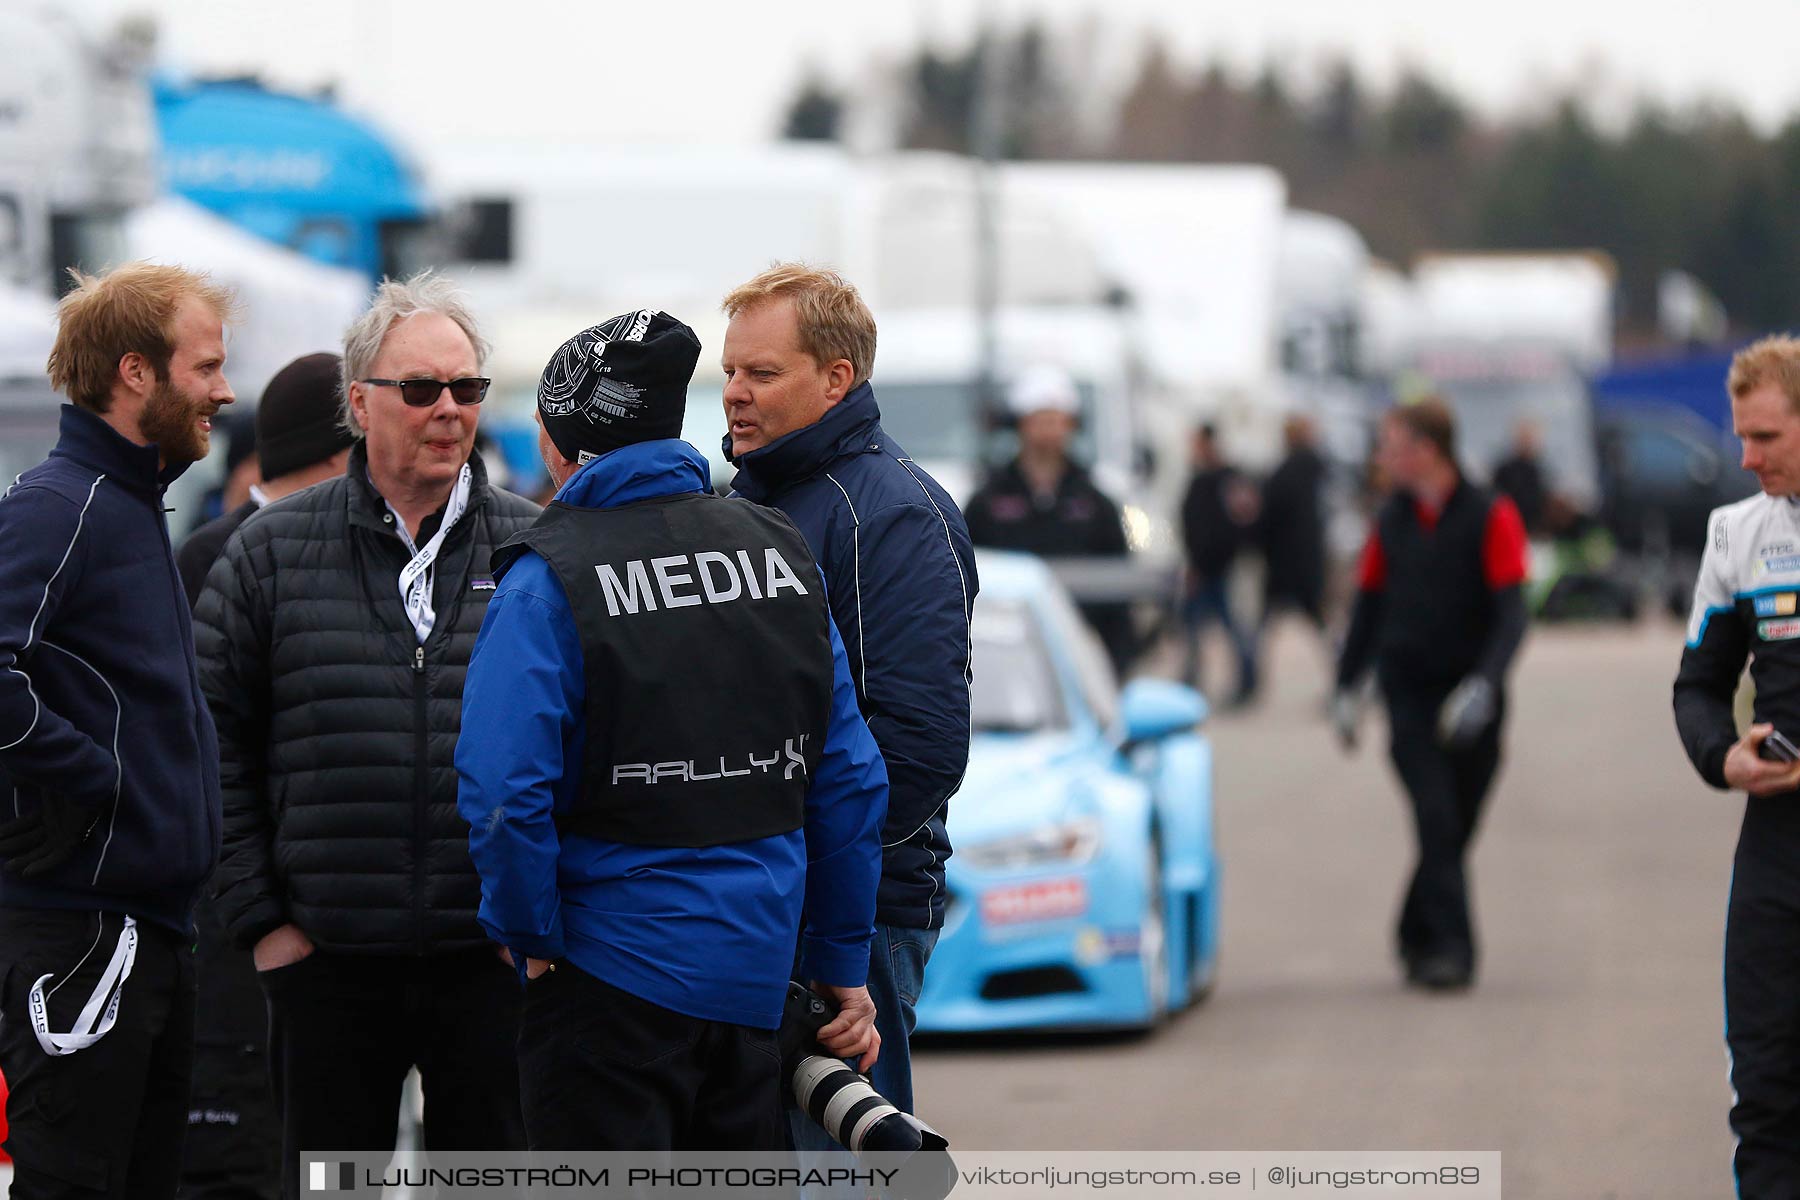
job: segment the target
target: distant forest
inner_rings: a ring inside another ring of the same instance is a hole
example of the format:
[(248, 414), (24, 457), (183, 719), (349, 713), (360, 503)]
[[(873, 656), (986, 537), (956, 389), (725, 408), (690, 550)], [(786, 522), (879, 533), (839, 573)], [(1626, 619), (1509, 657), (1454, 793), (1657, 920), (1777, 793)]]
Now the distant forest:
[[(1800, 326), (1800, 113), (1769, 137), (1760, 133), (1734, 108), (1713, 104), (1676, 111), (1644, 103), (1618, 128), (1598, 122), (1579, 95), (1558, 96), (1532, 115), (1486, 120), (1446, 87), (1416, 70), (1378, 94), (1341, 63), (1303, 90), (1273, 65), (1249, 77), (1216, 67), (1183, 71), (1153, 42), (1142, 50), (1133, 79), (1113, 112), (1098, 121), (1077, 112), (1077, 82), (1057, 65), (1075, 56), (1035, 25), (1002, 36), (990, 78), (996, 81), (999, 153), (1005, 158), (1267, 163), (1286, 176), (1292, 205), (1336, 215), (1357, 227), (1375, 254), (1403, 267), (1429, 249), (1603, 249), (1618, 262), (1624, 323), (1641, 330), (1654, 323), (1657, 279), (1663, 270), (1686, 269), (1719, 295), (1740, 331)], [(952, 54), (922, 48), (895, 66), (897, 146), (970, 152), (981, 46)], [(837, 139), (847, 122), (847, 96), (815, 78), (801, 86), (788, 107), (782, 134), (791, 139)]]

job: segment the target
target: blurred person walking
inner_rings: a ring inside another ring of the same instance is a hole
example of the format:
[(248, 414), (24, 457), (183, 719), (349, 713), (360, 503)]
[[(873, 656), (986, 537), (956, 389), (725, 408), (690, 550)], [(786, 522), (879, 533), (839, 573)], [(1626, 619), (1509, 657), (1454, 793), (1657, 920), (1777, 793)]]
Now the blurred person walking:
[[(280, 1126), (268, 1077), (268, 1013), (250, 953), (233, 947), (216, 903), (204, 898), (196, 907), (196, 1057), (181, 1189), (182, 1200), (237, 1200), (244, 1197), (271, 1199), (280, 1194)], [(353, 439), (340, 422), (341, 358), (321, 352), (296, 359), (271, 378), (258, 403), (252, 424), (255, 447), (250, 460), (263, 464), (270, 477), (250, 486), (245, 502), (191, 533), (176, 556), (189, 605), (197, 603), (206, 575), (232, 533), (261, 506), (343, 473)]]
[(101, 277), (81, 277), (58, 307), (59, 324), (48, 365), (51, 384), (67, 395), (55, 450), (0, 497), (0, 536), (7, 568), (0, 590), (0, 788), (13, 799), (0, 833), (0, 1069), (8, 1086), (6, 1149), (14, 1161), (11, 1196), (165, 1200), (176, 1195), (194, 1060), (193, 903), (219, 856), (219, 775), (214, 726), (196, 677), (193, 632), (170, 544), (164, 496), (168, 485), (208, 452), (213, 418), (235, 399), (226, 378), (224, 328), (236, 305), (231, 293), (179, 268), (133, 262)]
[(1288, 416), (1283, 426), (1285, 455), (1263, 485), (1255, 535), (1264, 556), (1262, 607), (1257, 626), (1258, 663), (1266, 659), (1260, 648), (1276, 615), (1295, 610), (1304, 615), (1322, 640), (1327, 630), (1324, 609), (1325, 573), (1325, 539), (1322, 490), (1327, 469), (1315, 445), (1316, 435), (1312, 421), (1303, 415)]
[(1194, 688), (1202, 688), (1202, 637), (1209, 626), (1218, 623), (1237, 657), (1237, 686), (1231, 702), (1242, 703), (1256, 693), (1257, 679), (1254, 641), (1233, 612), (1229, 589), (1232, 564), (1257, 516), (1258, 499), (1255, 487), (1225, 460), (1214, 426), (1205, 423), (1195, 431), (1191, 451), (1194, 470), (1181, 506), (1182, 535), (1189, 575), (1185, 607), (1186, 647), (1182, 677)]
[(196, 617), (203, 686), (219, 724), (226, 839), (213, 894), (235, 944), (251, 950), (270, 1007), (271, 1070), (282, 1114), (283, 1195), (298, 1195), (298, 1155), (305, 1150), (391, 1151), (403, 1082), (415, 1065), (424, 1081), (426, 1150), (517, 1149), (524, 1145), (514, 1048), (519, 1000), (518, 980), (476, 923), (480, 885), (457, 806), (454, 762), (464, 674), (494, 583), (487, 564), (495, 548), (536, 519), (538, 506), (491, 486), (472, 440), (489, 380), (479, 375), (488, 349), (461, 295), (442, 277), (427, 275), (378, 287), (369, 310), (345, 334), (343, 423), (356, 440), (344, 475), (275, 501), (233, 533), (206, 583)]
[(1393, 492), (1378, 511), (1361, 559), (1358, 590), (1337, 671), (1334, 720), (1347, 749), (1355, 744), (1356, 690), (1372, 664), (1388, 711), (1392, 759), (1411, 802), (1419, 857), (1398, 920), (1397, 945), (1408, 982), (1431, 989), (1461, 989), (1473, 983), (1478, 958), (1466, 874), (1466, 857), (1500, 761), (1506, 676), (1525, 633), (1526, 544), (1523, 526), (1513, 502), (1467, 483), (1456, 464), (1454, 418), (1442, 400), (1430, 399), (1390, 410), (1381, 425), (1379, 454)]
[(533, 1150), (784, 1150), (788, 1141), (778, 1040), (795, 944), (802, 944), (801, 972), (841, 1008), (822, 1040), (835, 1052), (875, 1064), (879, 1046), (867, 981), (887, 791), (885, 765), (863, 719), (817, 565), (795, 525), (778, 511), (717, 497), (705, 457), (680, 438), (689, 382), (701, 347), (692, 330), (666, 313), (643, 310), (614, 318), (567, 341), (545, 369), (536, 399), (543, 459), (559, 489), (555, 504), (496, 554), (498, 584), (471, 661), (457, 762), (472, 854), (483, 878), (482, 926), (520, 962), (527, 981), (518, 1049), (525, 1119)]
[(1550, 531), (1547, 507), (1550, 497), (1542, 464), (1542, 434), (1535, 421), (1523, 420), (1516, 427), (1514, 445), (1511, 453), (1494, 467), (1493, 480), (1495, 490), (1510, 497), (1515, 502), (1529, 535), (1540, 536)]
[[(944, 825), (950, 800), (962, 783), (970, 746), (971, 614), (979, 583), (967, 528), (956, 503), (883, 431), (871, 376), (876, 350), (876, 322), (854, 287), (833, 273), (790, 263), (774, 266), (728, 294), (722, 305), (729, 319), (723, 350), (726, 455), (736, 464), (735, 495), (781, 509), (796, 524), (825, 573), (832, 615), (843, 636), (859, 705), (886, 763), (890, 786), (868, 987), (876, 1006), (882, 1055), (872, 1074), (873, 1087), (904, 1112), (913, 1106), (909, 1045), (917, 999), (945, 912), (944, 863), (952, 851)], [(802, 1115), (794, 1127), (804, 1149), (829, 1149), (824, 1134)]]
[[(1040, 366), (1024, 372), (1007, 391), (1007, 404), (1018, 433), (1019, 447), (1017, 457), (994, 472), (968, 502), (966, 515), (973, 544), (1049, 557), (1124, 557), (1129, 549), (1119, 507), (1097, 487), (1087, 469), (1071, 456), (1071, 446), (1080, 422), (1080, 397), (1073, 379), (1059, 368)], [(1081, 603), (1081, 612), (1105, 646), (1117, 672), (1123, 677), (1136, 652), (1129, 605), (1115, 602)]]
[[(1749, 1198), (1800, 1196), (1800, 763), (1789, 746), (1800, 737), (1800, 339), (1783, 336), (1761, 340), (1736, 354), (1727, 377), (1734, 430), (1743, 445), (1742, 466), (1757, 475), (1761, 493), (1712, 512), (1673, 696), (1676, 725), (1690, 761), (1707, 784), (1747, 795), (1733, 863), (1724, 941), (1724, 993), (1737, 1195)], [(1747, 659), (1754, 691), (1753, 723), (1739, 735), (1733, 702)]]

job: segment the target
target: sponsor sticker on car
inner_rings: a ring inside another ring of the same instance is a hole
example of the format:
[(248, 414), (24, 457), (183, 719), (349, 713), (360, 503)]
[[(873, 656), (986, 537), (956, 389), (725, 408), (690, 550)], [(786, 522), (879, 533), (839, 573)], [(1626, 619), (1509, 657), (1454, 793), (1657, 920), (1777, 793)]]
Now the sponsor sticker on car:
[(981, 911), (984, 924), (996, 926), (1069, 918), (1082, 915), (1088, 909), (1088, 897), (1085, 882), (1079, 878), (1067, 878), (994, 888), (984, 893), (981, 899)]

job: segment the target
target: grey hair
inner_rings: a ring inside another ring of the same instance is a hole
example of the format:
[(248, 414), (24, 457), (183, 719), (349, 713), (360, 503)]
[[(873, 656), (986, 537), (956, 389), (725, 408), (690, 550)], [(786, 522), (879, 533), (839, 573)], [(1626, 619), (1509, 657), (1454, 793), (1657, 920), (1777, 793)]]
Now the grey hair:
[(361, 439), (365, 432), (352, 414), (349, 385), (367, 375), (394, 323), (415, 315), (432, 313), (448, 317), (466, 334), (475, 352), (478, 370), (483, 367), (492, 348), (479, 331), (465, 293), (450, 279), (430, 269), (401, 280), (384, 278), (376, 290), (367, 311), (347, 328), (344, 337), (342, 398), (339, 423), (354, 438)]

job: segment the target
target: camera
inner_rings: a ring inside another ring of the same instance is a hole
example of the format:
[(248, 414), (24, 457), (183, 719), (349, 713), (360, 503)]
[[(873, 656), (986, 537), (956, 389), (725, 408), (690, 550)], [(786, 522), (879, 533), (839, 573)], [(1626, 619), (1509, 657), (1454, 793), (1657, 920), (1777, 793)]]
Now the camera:
[(948, 1141), (911, 1114), (900, 1111), (848, 1065), (823, 1050), (816, 1036), (838, 1014), (835, 1004), (798, 981), (790, 981), (780, 1036), (783, 1070), (799, 1106), (841, 1146), (858, 1156), (879, 1155), (887, 1162), (900, 1167), (899, 1190), (889, 1194), (921, 1198), (945, 1196), (955, 1184), (955, 1168), (947, 1153)]

